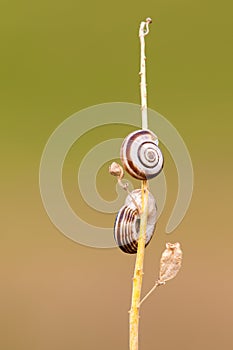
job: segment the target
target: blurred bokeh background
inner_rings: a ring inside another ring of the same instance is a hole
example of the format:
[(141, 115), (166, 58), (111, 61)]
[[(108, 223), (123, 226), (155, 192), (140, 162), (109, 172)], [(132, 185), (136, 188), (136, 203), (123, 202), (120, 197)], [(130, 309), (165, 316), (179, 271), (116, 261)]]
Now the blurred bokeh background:
[[(225, 0), (219, 2), (205, 1), (121, 1), (113, 2), (102, 0), (97, 2), (63, 1), (2, 1), (0, 19), (1, 63), (0, 67), (2, 152), (1, 161), (1, 244), (0, 263), (1, 285), (0, 321), (1, 325), (0, 348), (4, 350), (128, 349), (128, 312), (130, 305), (131, 281), (135, 257), (124, 255), (119, 249), (94, 249), (77, 244), (65, 237), (53, 226), (42, 205), (38, 182), (39, 164), (43, 149), (50, 135), (59, 124), (75, 112), (96, 104), (115, 101), (139, 103), (139, 53), (138, 30), (140, 21), (149, 16), (154, 20), (147, 41), (148, 104), (171, 122), (182, 136), (190, 152), (194, 167), (195, 183), (192, 201), (187, 215), (172, 235), (165, 235), (165, 227), (176, 197), (177, 177), (175, 167), (168, 154), (165, 171), (168, 183), (168, 194), (166, 206), (157, 228), (156, 236), (146, 250), (143, 295), (152, 285), (157, 275), (159, 259), (167, 241), (181, 241), (184, 253), (183, 268), (177, 277), (151, 296), (142, 307), (140, 322), (140, 350), (161, 349), (233, 349), (233, 304), (232, 259), (232, 178), (233, 174), (232, 155), (232, 61), (233, 57), (232, 36), (232, 2)], [(75, 173), (78, 163), (92, 145), (96, 135), (90, 133), (75, 146), (65, 165), (64, 178), (68, 197), (76, 210), (80, 201), (75, 190)], [(115, 181), (108, 175), (106, 163), (98, 176), (98, 187), (104, 198), (114, 197)], [(106, 139), (106, 134), (123, 138), (131, 129), (106, 127), (96, 133)], [(108, 215), (105, 220), (108, 225), (115, 218)]]

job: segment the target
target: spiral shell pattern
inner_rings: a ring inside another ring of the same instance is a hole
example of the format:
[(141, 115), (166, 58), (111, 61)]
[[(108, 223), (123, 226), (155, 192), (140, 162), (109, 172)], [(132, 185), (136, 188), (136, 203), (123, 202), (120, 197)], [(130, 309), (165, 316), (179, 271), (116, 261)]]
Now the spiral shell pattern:
[(148, 130), (137, 130), (128, 135), (122, 143), (120, 155), (122, 163), (126, 171), (133, 177), (140, 180), (144, 180), (152, 178), (158, 175), (161, 171), (163, 167), (163, 156), (161, 151), (158, 146), (158, 140), (156, 136), (152, 131)]
[[(117, 244), (122, 251), (126, 253), (131, 254), (137, 253), (137, 250), (140, 227), (140, 216), (137, 208), (132, 198), (132, 196), (140, 209), (141, 207), (141, 189), (137, 189), (133, 191), (132, 190), (131, 195), (128, 195), (125, 201), (125, 205), (120, 209), (117, 215), (114, 226), (114, 237)], [(148, 202), (148, 215), (147, 219), (146, 240), (146, 246), (148, 245), (153, 235), (156, 224), (157, 214), (157, 210), (155, 200), (152, 194), (149, 191)]]

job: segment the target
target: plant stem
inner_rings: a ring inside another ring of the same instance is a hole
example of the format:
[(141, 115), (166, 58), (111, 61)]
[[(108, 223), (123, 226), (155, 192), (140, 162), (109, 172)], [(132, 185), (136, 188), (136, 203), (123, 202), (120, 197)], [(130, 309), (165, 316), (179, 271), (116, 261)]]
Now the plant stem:
[[(139, 313), (141, 292), (143, 275), (143, 268), (145, 247), (146, 237), (147, 217), (148, 211), (148, 181), (146, 180), (141, 181), (142, 199), (142, 203), (140, 219), (140, 230), (138, 242), (138, 246), (136, 259), (133, 280), (132, 296), (130, 314), (129, 320), (130, 334), (130, 339), (129, 343), (130, 347), (130, 350), (138, 350), (139, 319)], [(139, 35), (141, 47), (140, 73), (141, 79), (140, 87), (141, 97), (142, 121), (142, 129), (148, 129), (147, 110), (147, 101), (146, 78), (146, 66), (145, 59), (146, 61), (145, 50), (145, 35), (147, 35), (149, 31), (149, 23), (151, 23), (151, 19), (147, 18), (145, 22), (141, 22), (139, 31)]]
[(150, 296), (157, 287), (166, 284), (164, 283), (159, 282), (161, 281), (156, 281), (155, 284), (151, 289), (143, 298), (140, 302), (139, 306), (141, 306), (144, 301)]
[(139, 306), (140, 302), (141, 292), (143, 273), (143, 267), (145, 246), (146, 234), (147, 219), (148, 205), (148, 196), (147, 181), (142, 181), (142, 211), (140, 225), (140, 233), (138, 243), (138, 247), (135, 266), (134, 273), (133, 282), (132, 299), (130, 313), (130, 350), (138, 350), (138, 341), (139, 319)]
[(148, 19), (147, 17), (146, 22), (141, 22), (139, 31), (140, 45), (141, 49), (140, 58), (140, 71), (141, 81), (140, 85), (141, 99), (142, 119), (142, 129), (146, 129), (148, 128), (147, 107), (147, 100), (146, 79), (146, 66), (145, 45), (145, 37), (149, 32), (149, 25), (152, 21), (149, 17)]

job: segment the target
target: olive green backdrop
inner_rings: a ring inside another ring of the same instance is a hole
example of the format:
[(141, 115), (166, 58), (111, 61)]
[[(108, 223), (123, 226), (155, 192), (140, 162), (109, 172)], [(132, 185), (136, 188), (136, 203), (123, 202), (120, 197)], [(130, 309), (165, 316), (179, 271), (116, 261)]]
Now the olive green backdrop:
[[(1, 1), (0, 30), (1, 143), (1, 248), (0, 261), (1, 283), (0, 292), (1, 298), (0, 313), (1, 331), (0, 348), (6, 350), (51, 350), (128, 349), (128, 318), (134, 257), (122, 254), (118, 249), (95, 249), (82, 246), (66, 238), (51, 223), (42, 205), (38, 183), (38, 171), (41, 154), (49, 136), (58, 125), (73, 113), (95, 104), (117, 101), (139, 103), (139, 55), (138, 28), (140, 21), (149, 16), (154, 20), (147, 38), (148, 98), (149, 106), (165, 116), (178, 130), (187, 144), (194, 166), (195, 184), (192, 202), (186, 217), (172, 235), (165, 235), (164, 230), (175, 199), (177, 188), (177, 176), (174, 164), (167, 153), (166, 174), (168, 181), (168, 199), (165, 210), (159, 222), (156, 235), (146, 252), (143, 294), (150, 288), (156, 277), (160, 255), (167, 241), (180, 241), (184, 251), (183, 267), (178, 277), (152, 295), (142, 307), (140, 322), (140, 350), (166, 349), (229, 349), (233, 348), (232, 325), (233, 320), (232, 245), (232, 126), (232, 61), (233, 57), (232, 38), (232, 2), (225, 0), (220, 2), (204, 1), (97, 1)], [(76, 184), (75, 174), (77, 163), (93, 144), (94, 135), (90, 132), (68, 157), (64, 170), (64, 182), (68, 197), (76, 210), (81, 210), (83, 216), (89, 212), (84, 206), (78, 208), (79, 198), (73, 189)], [(115, 181), (108, 176), (106, 163), (98, 175), (98, 188), (104, 197), (114, 199)], [(122, 137), (130, 130), (110, 127), (98, 132), (102, 137)], [(114, 216), (99, 217), (89, 217), (104, 225), (113, 224)]]

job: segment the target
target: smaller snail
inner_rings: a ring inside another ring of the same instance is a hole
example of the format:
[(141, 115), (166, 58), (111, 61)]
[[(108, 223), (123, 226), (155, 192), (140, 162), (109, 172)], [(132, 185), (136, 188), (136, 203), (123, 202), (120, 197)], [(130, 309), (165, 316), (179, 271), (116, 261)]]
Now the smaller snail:
[[(131, 254), (137, 253), (137, 250), (140, 226), (140, 217), (139, 213), (138, 208), (141, 208), (141, 202), (142, 198), (140, 188), (133, 191), (126, 197), (125, 204), (119, 211), (116, 218), (114, 226), (114, 237), (117, 244), (122, 251), (126, 253)], [(155, 200), (152, 194), (149, 191), (148, 200), (148, 212), (146, 234), (146, 246), (148, 245), (153, 235), (156, 223), (157, 215), (157, 210)]]
[(152, 178), (158, 175), (161, 171), (163, 167), (163, 156), (161, 151), (158, 146), (158, 139), (152, 131), (148, 130), (137, 130), (128, 135), (123, 142), (121, 148), (121, 154), (120, 154), (122, 163), (126, 171), (133, 177), (140, 180), (144, 180)]

